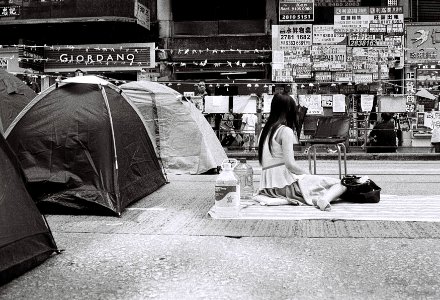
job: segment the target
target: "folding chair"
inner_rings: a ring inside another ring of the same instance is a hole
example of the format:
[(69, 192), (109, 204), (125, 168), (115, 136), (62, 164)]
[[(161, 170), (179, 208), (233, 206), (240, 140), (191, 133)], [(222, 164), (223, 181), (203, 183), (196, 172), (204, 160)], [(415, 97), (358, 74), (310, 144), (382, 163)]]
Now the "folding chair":
[[(347, 175), (346, 156), (346, 143), (348, 139), (350, 122), (349, 116), (346, 115), (342, 116), (318, 117), (316, 131), (311, 138), (306, 141), (309, 145), (306, 150), (307, 154), (308, 154), (309, 168), (310, 173), (312, 174), (316, 174), (316, 148), (320, 146), (335, 146), (337, 150), (338, 154), (339, 177), (342, 178), (341, 162), (343, 158), (344, 166), (344, 174)], [(312, 149), (313, 151), (313, 173), (312, 172)]]

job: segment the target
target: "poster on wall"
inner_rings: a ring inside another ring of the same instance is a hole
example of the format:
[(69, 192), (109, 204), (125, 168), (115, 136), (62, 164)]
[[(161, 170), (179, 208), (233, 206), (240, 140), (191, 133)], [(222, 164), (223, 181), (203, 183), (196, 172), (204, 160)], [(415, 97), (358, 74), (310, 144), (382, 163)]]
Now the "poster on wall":
[(405, 96), (401, 95), (395, 96), (387, 95), (383, 95), (379, 97), (378, 105), (379, 103), (379, 111), (382, 112), (395, 112), (393, 113), (402, 112), (406, 112), (406, 100)]
[(347, 35), (344, 33), (335, 33), (334, 29), (334, 25), (313, 25), (313, 44), (323, 44), (327, 45), (334, 44), (346, 45), (347, 41)]
[(299, 100), (299, 104), (300, 106), (304, 106), (308, 108), (307, 113), (307, 115), (322, 115), (323, 113), (322, 101), (321, 96), (323, 95), (306, 94), (308, 95), (298, 95)]
[(322, 95), (321, 99), (321, 103), (322, 107), (327, 108), (332, 107), (333, 105), (333, 95)]
[(374, 95), (362, 94), (361, 97), (361, 108), (363, 112), (368, 112), (372, 111), (374, 99)]
[(346, 112), (346, 106), (345, 95), (343, 94), (337, 94), (333, 95), (333, 112), (343, 113)]
[(314, 21), (314, 0), (279, 0), (279, 22), (288, 21)]
[(270, 113), (270, 111), (273, 95), (263, 94), (263, 113)]
[(440, 128), (440, 111), (433, 111), (429, 112), (425, 112), (424, 118), (425, 116), (424, 125), (424, 126), (428, 127), (432, 129), (436, 128)]
[(245, 95), (247, 96), (233, 96), (233, 113), (237, 113), (242, 114), (249, 113), (254, 114), (258, 111), (256, 111), (257, 101), (257, 96)]
[(225, 113), (229, 112), (229, 96), (205, 96), (205, 112), (208, 113)]

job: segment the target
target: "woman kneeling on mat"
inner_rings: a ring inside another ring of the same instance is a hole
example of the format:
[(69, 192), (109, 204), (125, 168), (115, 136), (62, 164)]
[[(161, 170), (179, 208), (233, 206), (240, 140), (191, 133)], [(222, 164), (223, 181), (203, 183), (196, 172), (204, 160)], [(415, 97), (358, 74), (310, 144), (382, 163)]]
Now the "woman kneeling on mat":
[(269, 205), (282, 205), (286, 204), (301, 205), (305, 204), (315, 206), (322, 210), (329, 211), (331, 207), (330, 203), (335, 201), (346, 191), (346, 187), (341, 184), (339, 179), (325, 176), (315, 175), (311, 175), (300, 167), (295, 160), (293, 147), (295, 143), (298, 143), (295, 129), (298, 128), (297, 119), (297, 111), (296, 104), (292, 97), (286, 94), (274, 94), (272, 101), (270, 114), (260, 136), (259, 141), (258, 158), (262, 167), (262, 171), (258, 195), (254, 198), (262, 204)]

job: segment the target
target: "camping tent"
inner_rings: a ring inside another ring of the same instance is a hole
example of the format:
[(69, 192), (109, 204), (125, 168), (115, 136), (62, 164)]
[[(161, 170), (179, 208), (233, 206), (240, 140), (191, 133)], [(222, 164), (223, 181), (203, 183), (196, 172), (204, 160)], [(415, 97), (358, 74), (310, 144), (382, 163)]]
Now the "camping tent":
[(4, 131), (12, 122), (19, 113), (37, 94), (28, 86), (18, 78), (15, 76), (0, 68), (0, 133), (4, 133)]
[(137, 106), (144, 118), (151, 140), (156, 141), (155, 149), (157, 154), (163, 162), (166, 171), (173, 173), (184, 173), (199, 174), (217, 168), (227, 156), (212, 128), (201, 112), (195, 105), (184, 98), (176, 91), (159, 83), (147, 81), (135, 81), (119, 86), (132, 102)]
[(101, 213), (110, 211), (119, 215), (127, 205), (148, 195), (163, 185), (166, 181), (139, 113), (135, 107), (124, 97), (116, 86), (96, 76), (81, 76), (68, 79), (53, 85), (34, 98), (31, 102), (18, 116), (5, 132), (5, 137), (18, 157), (28, 181), (31, 194), (41, 209), (56, 208), (55, 212), (63, 212), (65, 208), (79, 210), (83, 212)]
[(0, 243), (0, 285), (5, 283), (44, 262), (57, 248), (49, 228), (26, 189), (18, 162), (15, 156), (7, 144), (2, 135), (0, 135)]

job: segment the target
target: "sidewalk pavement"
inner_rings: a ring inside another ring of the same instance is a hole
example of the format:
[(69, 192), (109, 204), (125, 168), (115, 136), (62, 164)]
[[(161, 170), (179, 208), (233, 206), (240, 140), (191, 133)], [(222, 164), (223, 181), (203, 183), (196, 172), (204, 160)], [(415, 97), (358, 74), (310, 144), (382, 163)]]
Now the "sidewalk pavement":
[[(386, 153), (377, 153), (355, 152), (346, 152), (347, 160), (389, 160), (394, 161), (423, 160), (440, 160), (440, 153), (422, 152), (408, 152)], [(240, 150), (230, 150), (226, 151), (228, 158), (246, 158), (249, 160), (258, 160), (258, 155), (257, 151), (247, 151), (247, 152)], [(322, 151), (317, 153), (317, 158), (324, 160), (334, 160), (338, 159), (338, 153), (327, 153)], [(308, 160), (308, 154), (299, 151), (295, 151), (295, 159), (300, 160)]]
[[(440, 299), (440, 222), (309, 220), (213, 220), (206, 213), (213, 204), (215, 175), (168, 175), (169, 183), (154, 193), (130, 206), (120, 217), (80, 215), (47, 215), (48, 220), (59, 248), (66, 250), (62, 254), (53, 256), (42, 265), (0, 288), (0, 299), (228, 299)], [(383, 188), (383, 193), (397, 195), (414, 195), (414, 201), (429, 195), (439, 195), (440, 161), (383, 161), (376, 163), (369, 161), (350, 161), (348, 167), (351, 174), (366, 174)], [(337, 177), (335, 161), (319, 161), (318, 172)], [(251, 160), (255, 173), (255, 185), (261, 171), (257, 161)], [(306, 168), (307, 162), (303, 160), (298, 162)]]

